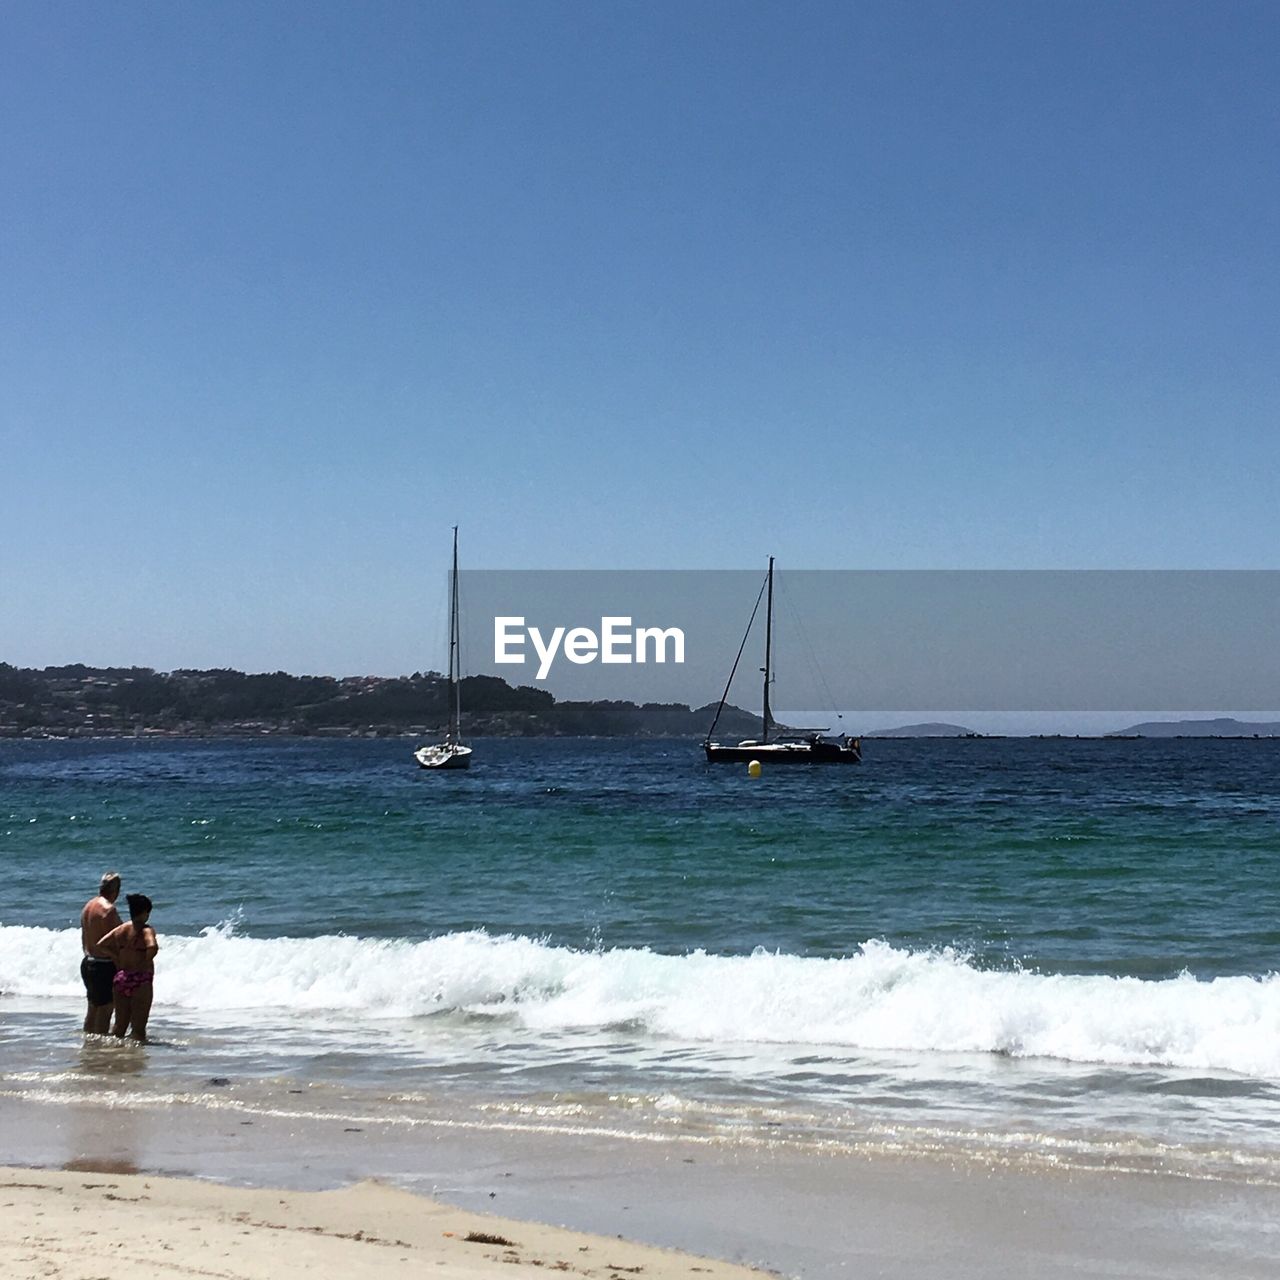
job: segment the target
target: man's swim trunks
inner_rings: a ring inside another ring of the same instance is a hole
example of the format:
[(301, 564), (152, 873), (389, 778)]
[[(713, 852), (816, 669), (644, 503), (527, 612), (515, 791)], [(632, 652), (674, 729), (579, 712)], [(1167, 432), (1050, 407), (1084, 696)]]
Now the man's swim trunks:
[(151, 985), (153, 981), (153, 973), (142, 971), (131, 971), (122, 969), (116, 972), (113, 980), (115, 993), (124, 997), (133, 996), (141, 987)]
[(80, 972), (86, 989), (89, 1003), (96, 1006), (109, 1005), (113, 1000), (113, 982), (116, 972), (116, 966), (112, 960), (86, 956), (82, 961)]

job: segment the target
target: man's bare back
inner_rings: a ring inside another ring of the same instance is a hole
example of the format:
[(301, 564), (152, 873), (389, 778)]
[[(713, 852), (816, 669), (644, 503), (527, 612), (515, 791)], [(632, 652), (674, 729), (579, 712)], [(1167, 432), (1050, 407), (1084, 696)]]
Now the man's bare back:
[(121, 884), (119, 872), (107, 872), (102, 876), (98, 895), (90, 899), (81, 912), (82, 949), (81, 976), (86, 989), (87, 1005), (84, 1026), (85, 1033), (105, 1035), (108, 1030), (114, 999), (113, 984), (116, 966), (101, 946), (103, 938), (121, 924), (120, 917), (114, 905), (119, 895)]
[(98, 894), (83, 907), (81, 918), (82, 948), (85, 955), (97, 958), (109, 958), (98, 949), (102, 938), (123, 923), (113, 902)]

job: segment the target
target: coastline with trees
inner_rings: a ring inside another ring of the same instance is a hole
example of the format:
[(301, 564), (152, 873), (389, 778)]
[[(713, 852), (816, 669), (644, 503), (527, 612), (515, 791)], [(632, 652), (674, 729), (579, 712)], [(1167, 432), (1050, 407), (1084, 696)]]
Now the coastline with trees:
[[(229, 669), (157, 671), (143, 667), (92, 667), (82, 664), (23, 669), (0, 661), (0, 737), (245, 736), (272, 734), (303, 736), (398, 736), (427, 733), (447, 720), (447, 679), (435, 671), (404, 676), (298, 676), (283, 672), (251, 674)], [(678, 703), (636, 703), (625, 701), (558, 701), (548, 690), (512, 685), (497, 677), (478, 675), (461, 680), (464, 730), (478, 736), (702, 737), (714, 711), (714, 703), (697, 709)], [(727, 731), (747, 736), (760, 731), (760, 717), (726, 706)]]

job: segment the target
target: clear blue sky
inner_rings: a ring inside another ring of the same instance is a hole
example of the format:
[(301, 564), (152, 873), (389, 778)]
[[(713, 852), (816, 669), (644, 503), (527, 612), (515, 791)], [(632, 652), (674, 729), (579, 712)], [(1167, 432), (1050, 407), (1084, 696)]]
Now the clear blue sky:
[(439, 610), (450, 525), (461, 524), (466, 563), (492, 567), (758, 567), (768, 553), (802, 567), (1276, 567), (1280, 542), (1278, 313), (1280, 8), (1271, 2), (815, 3), (52, 3), (0, 8), (0, 457), (0, 659), (390, 673), (441, 664)]

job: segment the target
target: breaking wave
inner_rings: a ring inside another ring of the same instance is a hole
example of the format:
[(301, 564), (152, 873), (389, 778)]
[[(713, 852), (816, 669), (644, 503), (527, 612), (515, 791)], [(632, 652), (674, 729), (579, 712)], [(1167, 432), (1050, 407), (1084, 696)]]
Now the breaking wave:
[[(1093, 1063), (1232, 1071), (1260, 1078), (1280, 1078), (1280, 975), (1197, 978), (1187, 974), (1164, 980), (981, 969), (953, 949), (909, 951), (871, 940), (844, 958), (814, 958), (758, 951), (750, 955), (660, 954), (645, 949), (577, 950), (529, 938), (465, 931), (422, 941), (335, 936), (311, 938), (247, 938), (227, 923), (195, 937), (161, 936), (157, 998), (176, 1005), (207, 1010), (337, 1013), (345, 1017), (404, 1018), (451, 1011), (476, 1016), (505, 1016), (532, 1034), (622, 1027), (659, 1040), (836, 1046), (846, 1049), (989, 1053)], [(0, 994), (38, 1000), (80, 997), (78, 931), (0, 925)]]

